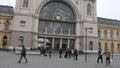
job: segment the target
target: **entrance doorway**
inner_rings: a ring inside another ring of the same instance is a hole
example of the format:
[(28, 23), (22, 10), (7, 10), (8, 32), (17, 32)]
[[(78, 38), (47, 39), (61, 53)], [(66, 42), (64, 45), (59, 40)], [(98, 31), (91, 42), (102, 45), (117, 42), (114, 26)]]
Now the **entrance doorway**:
[(64, 51), (67, 50), (67, 44), (62, 44), (62, 48)]
[(67, 50), (67, 48), (74, 49), (75, 43), (75, 39), (61, 38), (57, 37), (59, 38), (49, 37), (40, 37), (39, 35), (38, 39), (38, 43), (42, 45), (38, 45), (40, 48), (42, 46), (52, 48), (50, 49), (59, 50), (61, 47), (63, 50)]

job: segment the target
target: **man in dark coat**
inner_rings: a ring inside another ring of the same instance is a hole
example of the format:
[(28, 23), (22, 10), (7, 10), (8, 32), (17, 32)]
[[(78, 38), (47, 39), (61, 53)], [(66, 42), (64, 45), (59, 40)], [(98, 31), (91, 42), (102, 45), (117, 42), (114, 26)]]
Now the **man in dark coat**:
[(59, 52), (60, 55), (59, 58), (62, 58), (62, 49), (60, 49)]
[(19, 63), (21, 63), (22, 58), (24, 57), (24, 58), (27, 64), (27, 61), (28, 63), (26, 56), (26, 47), (25, 49), (24, 45), (22, 45), (21, 56), (18, 62)]
[(74, 59), (77, 60), (78, 60), (78, 50), (76, 49), (74, 49)]
[(66, 50), (64, 57), (67, 58), (69, 53), (69, 52), (70, 51)]
[(72, 53), (71, 49), (68, 49), (69, 59), (71, 58), (72, 54)]
[(99, 48), (98, 53), (97, 65), (98, 63), (99, 65), (99, 61), (101, 58), (101, 63), (103, 63), (103, 59), (102, 56), (103, 54), (101, 48)]
[(51, 58), (51, 56), (52, 50), (50, 48), (48, 51), (49, 55), (49, 58)]

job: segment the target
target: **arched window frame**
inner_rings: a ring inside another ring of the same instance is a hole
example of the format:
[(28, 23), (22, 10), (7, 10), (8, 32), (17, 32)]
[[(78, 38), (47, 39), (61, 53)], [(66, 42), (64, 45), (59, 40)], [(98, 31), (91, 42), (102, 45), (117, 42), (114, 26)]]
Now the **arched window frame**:
[[(63, 34), (74, 35), (75, 33), (75, 22), (76, 24), (75, 17), (76, 19), (74, 9), (68, 4), (64, 2), (60, 1), (62, 2), (57, 1), (59, 2), (55, 1), (51, 1), (49, 2), (44, 6), (43, 7), (42, 9), (41, 7), (40, 15), (40, 19), (38, 20), (42, 20), (38, 22), (40, 22), (38, 26), (39, 26), (41, 27), (38, 27), (38, 31), (41, 33), (54, 34)], [(46, 7), (48, 8), (48, 7), (52, 9), (49, 9), (49, 11), (45, 9)], [(47, 13), (49, 15), (43, 15)], [(70, 22), (72, 23), (67, 23)], [(63, 24), (62, 22), (63, 20)], [(51, 13), (52, 12), (54, 13)], [(54, 15), (51, 15), (52, 14)], [(51, 21), (48, 21), (49, 20)], [(52, 23), (49, 23), (50, 22)], [(42, 26), (43, 25), (45, 26)]]
[(107, 39), (107, 32), (108, 31), (104, 30), (104, 38)]
[(4, 30), (9, 30), (9, 28), (10, 24), (8, 19), (7, 19), (4, 24)]
[(93, 17), (91, 16), (93, 16), (93, 6), (91, 2), (89, 2), (87, 6), (87, 16)]
[(101, 43), (99, 41), (99, 46), (97, 47), (101, 48)]
[(23, 36), (19, 36), (19, 40), (21, 46), (22, 45), (24, 44), (24, 37)]
[(110, 39), (113, 40), (113, 31), (111, 31), (110, 34)]
[(120, 45), (119, 42), (117, 46), (119, 47), (117, 47), (118, 49), (118, 53), (120, 53)]
[(114, 52), (114, 43), (111, 43), (111, 51)]
[(116, 39), (119, 40), (119, 32), (117, 30), (116, 35)]
[(98, 35), (99, 39), (101, 36), (101, 32), (102, 31), (98, 30)]
[(7, 35), (4, 35), (2, 41), (3, 39), (2, 43), (3, 41), (2, 46), (7, 46), (7, 42), (8, 38)]
[(29, 0), (23, 0), (22, 8), (23, 7), (24, 8), (28, 8), (29, 4)]
[(104, 50), (105, 52), (108, 48), (108, 47), (107, 43), (105, 43)]

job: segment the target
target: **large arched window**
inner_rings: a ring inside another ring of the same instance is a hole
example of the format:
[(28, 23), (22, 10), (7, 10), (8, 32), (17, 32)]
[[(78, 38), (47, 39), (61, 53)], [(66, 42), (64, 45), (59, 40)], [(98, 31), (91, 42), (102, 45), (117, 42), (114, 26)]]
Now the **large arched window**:
[(41, 10), (40, 13), (40, 18), (38, 29), (39, 33), (56, 34), (64, 34), (68, 35), (66, 34), (74, 35), (75, 33), (75, 15), (72, 7), (67, 3), (62, 1), (57, 0), (55, 1), (51, 1), (45, 4)]
[(89, 50), (93, 50), (93, 42), (91, 40), (89, 43)]
[(8, 38), (7, 35), (4, 35), (3, 37), (3, 41), (1, 42), (3, 42), (2, 46), (7, 46), (7, 42)]

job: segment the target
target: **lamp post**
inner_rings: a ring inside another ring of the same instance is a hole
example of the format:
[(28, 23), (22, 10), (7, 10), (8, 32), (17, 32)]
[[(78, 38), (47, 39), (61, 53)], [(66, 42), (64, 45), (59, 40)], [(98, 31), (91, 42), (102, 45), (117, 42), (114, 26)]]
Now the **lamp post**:
[(113, 41), (111, 46), (112, 48), (112, 60), (113, 58), (113, 44), (114, 46)]
[(112, 45), (111, 43), (112, 54), (112, 60), (113, 58), (113, 44), (114, 46), (113, 39), (113, 31), (111, 35), (112, 39)]
[(86, 41), (86, 45), (85, 48), (86, 46), (85, 51), (85, 64), (87, 61), (87, 31), (89, 30), (90, 33), (92, 33), (93, 28), (91, 27), (87, 28), (85, 28), (85, 32), (86, 36), (85, 35)]

